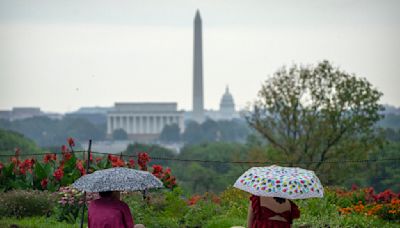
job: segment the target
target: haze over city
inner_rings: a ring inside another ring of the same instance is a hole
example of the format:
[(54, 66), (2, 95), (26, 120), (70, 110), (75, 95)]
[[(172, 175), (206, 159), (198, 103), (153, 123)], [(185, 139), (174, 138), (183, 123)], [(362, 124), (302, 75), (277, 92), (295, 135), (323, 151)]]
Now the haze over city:
[(83, 106), (111, 106), (116, 102), (177, 102), (180, 109), (190, 110), (192, 105), (193, 29), (193, 20), (196, 9), (200, 10), (203, 22), (204, 76), (204, 106), (208, 109), (217, 109), (227, 84), (239, 109), (255, 99), (262, 82), (282, 66), (295, 63), (308, 65), (326, 59), (343, 70), (366, 78), (384, 94), (381, 102), (400, 106), (400, 92), (397, 87), (400, 83), (398, 60), (400, 56), (400, 16), (397, 11), (400, 7), (399, 1), (385, 1), (385, 5), (378, 1), (224, 1), (41, 1), (10, 1), (0, 0), (0, 109), (9, 109), (20, 106), (40, 107), (44, 111), (66, 112), (73, 111)]

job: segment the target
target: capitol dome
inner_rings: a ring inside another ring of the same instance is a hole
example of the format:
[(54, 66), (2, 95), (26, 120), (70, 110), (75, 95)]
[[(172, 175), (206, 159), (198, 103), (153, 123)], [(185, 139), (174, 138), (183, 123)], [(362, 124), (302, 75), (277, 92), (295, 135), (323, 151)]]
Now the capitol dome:
[(233, 97), (230, 93), (229, 91), (229, 87), (227, 86), (224, 94), (223, 95), (221, 99), (220, 106), (220, 110), (221, 118), (224, 119), (232, 119), (235, 112), (235, 106)]

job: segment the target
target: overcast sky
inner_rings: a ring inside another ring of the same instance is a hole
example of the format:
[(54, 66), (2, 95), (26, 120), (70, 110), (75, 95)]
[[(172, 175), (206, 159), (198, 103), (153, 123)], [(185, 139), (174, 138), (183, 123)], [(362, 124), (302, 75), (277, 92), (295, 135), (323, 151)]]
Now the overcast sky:
[(384, 94), (382, 102), (400, 106), (400, 1), (310, 0), (277, 1), (209, 0), (196, 1), (192, 0), (117, 0), (36, 0), (0, 0), (0, 110), (24, 106), (40, 107), (43, 111), (68, 112), (83, 106), (111, 106), (116, 102), (177, 102), (179, 109), (191, 110), (192, 104), (192, 84), (193, 20), (196, 9), (200, 10), (203, 21), (204, 74), (204, 100), (206, 109), (217, 109), (227, 84), (239, 109), (254, 100), (262, 83), (281, 66), (295, 63), (307, 65), (326, 59), (343, 70), (366, 78)]

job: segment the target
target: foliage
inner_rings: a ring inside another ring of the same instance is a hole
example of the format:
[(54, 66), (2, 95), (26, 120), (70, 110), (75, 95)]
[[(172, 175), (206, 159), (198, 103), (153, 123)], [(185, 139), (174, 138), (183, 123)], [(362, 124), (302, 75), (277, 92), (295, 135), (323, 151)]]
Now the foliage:
[(383, 134), (386, 140), (388, 140), (390, 142), (400, 142), (400, 128), (396, 130), (392, 128), (387, 128), (383, 129)]
[(85, 194), (82, 192), (69, 186), (65, 187), (60, 188), (56, 197), (58, 199), (55, 211), (55, 215), (58, 221), (65, 221), (69, 223), (75, 223), (80, 215), (80, 210), (81, 212), (84, 201), (89, 203), (93, 200), (100, 198), (97, 193), (87, 193)]
[(382, 162), (376, 162), (368, 165), (368, 172), (365, 172), (365, 178), (367, 181), (366, 185), (371, 186), (378, 191), (382, 191), (386, 189), (391, 189), (396, 192), (400, 192), (400, 162), (399, 160), (400, 142), (390, 142), (390, 141), (374, 153), (370, 155), (370, 159), (397, 159), (397, 160)]
[(17, 147), (22, 153), (21, 155), (26, 152), (33, 153), (42, 153), (42, 150), (31, 140), (25, 137), (21, 134), (16, 132), (3, 129), (0, 128), (0, 154), (11, 154), (14, 152)]
[(386, 114), (384, 118), (378, 122), (378, 126), (385, 128), (391, 128), (395, 130), (400, 130), (400, 115), (398, 114)]
[(259, 93), (259, 97), (246, 117), (249, 124), (260, 133), (281, 153), (285, 156), (290, 166), (306, 161), (317, 161), (313, 163), (303, 165), (307, 168), (318, 171), (328, 185), (341, 182), (351, 170), (345, 170), (339, 175), (332, 175), (326, 172), (331, 171), (322, 168), (323, 161), (346, 159), (365, 159), (368, 153), (378, 144), (379, 140), (372, 127), (382, 117), (379, 112), (384, 108), (378, 102), (382, 94), (377, 90), (364, 78), (360, 78), (335, 68), (327, 61), (322, 61), (315, 67), (303, 67), (293, 66), (288, 69), (284, 68), (278, 71), (264, 83)]
[(0, 217), (15, 217), (19, 218), (23, 217), (36, 216), (48, 215), (53, 209), (54, 201), (49, 193), (45, 191), (31, 191), (15, 190), (7, 192), (3, 193), (0, 193)]
[(160, 132), (159, 140), (163, 142), (179, 142), (180, 140), (180, 131), (181, 131), (179, 127), (175, 122), (174, 124), (168, 125), (167, 125), (163, 128), (161, 134)]
[(73, 135), (79, 141), (86, 141), (90, 139), (97, 140), (101, 140), (105, 138), (105, 131), (99, 126), (95, 125), (84, 119), (79, 118), (67, 117), (60, 120), (51, 119), (42, 115), (41, 117), (34, 117), (20, 120), (10, 121), (0, 120), (0, 128), (7, 129), (18, 132), (31, 139), (41, 146), (45, 147), (63, 144), (67, 136)]
[[(245, 166), (241, 167), (237, 165), (227, 163), (209, 162), (175, 162), (171, 168), (176, 171), (177, 178), (183, 187), (193, 193), (194, 192), (200, 193), (205, 192), (221, 192), (235, 181), (237, 177), (241, 175), (247, 167)], [(188, 145), (182, 148), (180, 154), (175, 157), (181, 160), (189, 159), (213, 161), (238, 161), (246, 159), (246, 146), (237, 143), (215, 142), (213, 143), (209, 143), (197, 145)]]
[[(52, 217), (25, 217), (23, 218), (1, 218), (0, 221), (0, 227), (12, 227), (12, 225), (16, 225), (20, 228), (42, 228), (46, 227), (57, 228), (78, 228), (80, 227), (80, 223), (70, 224), (63, 222), (59, 222), (56, 218)], [(87, 224), (85, 222), (84, 227), (87, 227)]]
[(127, 140), (128, 138), (128, 136), (125, 130), (121, 128), (119, 129), (117, 129), (113, 131), (112, 136), (114, 140)]
[(191, 121), (187, 123), (182, 138), (185, 144), (197, 144), (209, 142), (215, 142), (219, 141), (230, 142), (244, 142), (249, 134), (250, 134), (250, 130), (245, 122), (240, 120), (222, 121), (216, 121), (209, 119), (200, 124), (196, 123), (198, 122)]
[(377, 216), (385, 220), (395, 220), (400, 221), (400, 194), (396, 194), (390, 190), (386, 190), (377, 194), (374, 193), (374, 190), (371, 186), (370, 188), (360, 189), (354, 188), (350, 191), (345, 191), (342, 189), (336, 189), (335, 194), (340, 196), (337, 205), (340, 206), (339, 212), (344, 215), (351, 214), (360, 214), (370, 216)]
[[(131, 156), (135, 156), (141, 152), (145, 152), (151, 157), (173, 158), (177, 155), (172, 151), (166, 148), (153, 144), (151, 145), (147, 144), (135, 143), (133, 144), (129, 144), (127, 148), (123, 153), (123, 155)], [(173, 162), (162, 160), (157, 160), (157, 164), (159, 164), (163, 166), (171, 166)], [(149, 162), (149, 165), (155, 165), (154, 160)]]
[[(11, 157), (10, 162), (4, 164), (0, 162), (0, 191), (7, 191), (13, 189), (34, 189), (56, 191), (62, 186), (67, 186), (86, 173), (87, 160), (78, 159), (73, 150), (75, 143), (72, 138), (68, 138), (69, 149), (64, 144), (62, 147), (62, 152), (61, 156), (56, 154), (45, 154), (42, 162), (33, 158), (29, 158), (24, 160), (20, 160), (20, 150), (16, 150), (15, 156)], [(132, 158), (125, 162), (123, 158), (109, 154), (106, 159), (103, 157), (98, 157), (94, 160), (92, 155), (90, 158), (91, 162), (89, 168), (90, 172), (100, 169), (115, 167), (124, 167), (135, 168), (135, 162)], [(163, 171), (158, 175), (167, 188), (174, 188), (176, 185), (175, 177), (171, 173), (171, 169), (162, 170), (162, 166), (157, 166)], [(139, 154), (138, 159), (138, 163), (141, 170), (147, 170), (148, 162), (152, 159), (144, 152)]]
[[(131, 209), (135, 222), (144, 224), (150, 228), (177, 227), (218, 227), (246, 226), (247, 209), (249, 202), (249, 194), (234, 188), (229, 188), (217, 196), (208, 192), (201, 195), (186, 195), (179, 186), (173, 190), (153, 190), (147, 193), (144, 200), (142, 194), (137, 192), (121, 194), (122, 200), (126, 202)], [(386, 217), (384, 221), (380, 214), (370, 215), (363, 213), (349, 213), (345, 215), (340, 212), (341, 204), (344, 203), (343, 198), (349, 198), (348, 202), (352, 202), (367, 197), (366, 201), (372, 200), (366, 196), (371, 195), (370, 189), (366, 193), (364, 189), (354, 189), (350, 191), (334, 188), (326, 188), (325, 195), (323, 198), (317, 198), (302, 200), (295, 200), (301, 211), (301, 218), (294, 220), (293, 227), (395, 227), (399, 222)], [(69, 224), (56, 222), (56, 215), (52, 214), (49, 218), (39, 217), (28, 219), (24, 218), (17, 220), (6, 218), (0, 218), (0, 226), (3, 225), (17, 224), (23, 227), (46, 227), (50, 225), (53, 227), (76, 227), (77, 223)], [(373, 194), (377, 201), (399, 199), (397, 198), (392, 198), (392, 193), (387, 192), (385, 193)], [(398, 205), (398, 201), (391, 203)], [(388, 208), (385, 213), (390, 214)], [(359, 205), (356, 203), (353, 208)], [(365, 208), (368, 206), (364, 204)]]

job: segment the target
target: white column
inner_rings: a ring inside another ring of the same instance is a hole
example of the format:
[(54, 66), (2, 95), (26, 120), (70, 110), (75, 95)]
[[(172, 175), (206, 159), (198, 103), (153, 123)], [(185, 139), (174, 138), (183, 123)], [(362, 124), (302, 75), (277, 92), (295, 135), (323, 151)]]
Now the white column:
[(139, 129), (138, 133), (141, 134), (143, 133), (143, 116), (138, 116), (139, 124)]
[(145, 133), (148, 134), (150, 133), (150, 120), (149, 116), (146, 116), (146, 123), (145, 128), (146, 126), (145, 130), (146, 128)]
[(133, 116), (131, 115), (129, 115), (129, 122), (128, 120), (129, 126), (128, 124), (129, 128), (129, 134), (133, 134)]
[(161, 124), (161, 129), (162, 131), (165, 126), (166, 124), (166, 118), (165, 120), (166, 117), (165, 116), (161, 116), (161, 122), (160, 120)]
[(161, 123), (160, 119), (161, 119), (159, 115), (157, 115), (156, 120), (157, 127), (156, 130), (157, 128), (157, 133), (161, 133), (162, 129), (161, 128), (161, 124), (159, 123)]
[(117, 116), (116, 114), (115, 118), (114, 122), (115, 120), (114, 130), (113, 131), (119, 128), (119, 124), (120, 118), (118, 114)]
[(138, 116), (134, 116), (134, 134), (137, 134), (139, 131), (139, 117)]
[(111, 116), (107, 116), (107, 134), (110, 135), (111, 133)]
[(152, 125), (153, 129), (152, 127), (152, 133), (155, 134), (157, 133), (157, 118), (154, 114), (153, 119), (153, 127)]
[(152, 116), (148, 116), (149, 124), (148, 122), (149, 132), (148, 133), (152, 134), (153, 132), (153, 117)]

